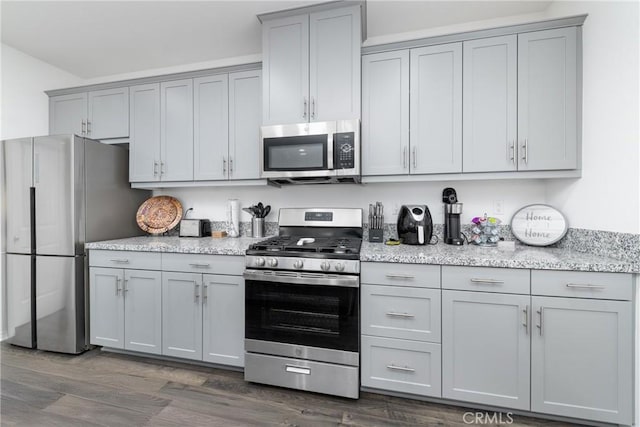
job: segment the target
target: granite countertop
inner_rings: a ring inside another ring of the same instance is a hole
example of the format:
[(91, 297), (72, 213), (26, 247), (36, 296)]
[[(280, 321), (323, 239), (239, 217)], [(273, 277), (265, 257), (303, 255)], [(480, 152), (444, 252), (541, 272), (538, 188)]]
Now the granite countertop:
[[(534, 269), (564, 270), (606, 272), (640, 273), (640, 262), (634, 263), (564, 248), (540, 248), (517, 244), (514, 250), (506, 250), (480, 247), (473, 245), (453, 246), (440, 243), (436, 245), (416, 246), (405, 245), (393, 246), (363, 241), (360, 257), (361, 261), (429, 264)], [(86, 249), (184, 253), (226, 255), (243, 255), (249, 245), (264, 239), (247, 237), (233, 238), (187, 238), (160, 236), (145, 236), (90, 243), (86, 244)]]

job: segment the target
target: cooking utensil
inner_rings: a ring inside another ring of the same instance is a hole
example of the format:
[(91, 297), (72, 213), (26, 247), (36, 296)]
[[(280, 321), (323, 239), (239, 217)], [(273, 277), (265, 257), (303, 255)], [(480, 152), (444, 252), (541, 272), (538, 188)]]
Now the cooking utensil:
[(266, 216), (270, 213), (271, 209), (271, 206), (269, 205), (267, 205), (264, 209), (262, 218), (266, 218)]
[(246, 208), (242, 208), (242, 210), (252, 215), (253, 216), (255, 216), (255, 213), (252, 208), (254, 207), (244, 207)]

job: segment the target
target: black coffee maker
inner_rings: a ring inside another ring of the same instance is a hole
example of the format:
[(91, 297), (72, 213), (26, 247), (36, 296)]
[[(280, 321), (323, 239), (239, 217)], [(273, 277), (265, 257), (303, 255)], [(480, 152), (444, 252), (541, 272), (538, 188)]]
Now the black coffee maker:
[(463, 204), (458, 202), (456, 191), (452, 188), (445, 188), (443, 191), (444, 215), (444, 242), (447, 244), (458, 245), (462, 245), (464, 241), (461, 234), (460, 221), (460, 216), (462, 212), (462, 208)]
[(397, 224), (398, 239), (404, 244), (415, 245), (422, 245), (429, 244), (432, 238), (433, 226), (432, 220), (429, 209), (426, 205), (403, 205), (400, 210), (398, 217)]

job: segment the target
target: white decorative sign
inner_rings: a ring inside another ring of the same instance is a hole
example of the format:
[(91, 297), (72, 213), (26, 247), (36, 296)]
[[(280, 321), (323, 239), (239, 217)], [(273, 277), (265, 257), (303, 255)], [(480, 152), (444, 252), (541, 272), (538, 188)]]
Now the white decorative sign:
[(567, 232), (568, 226), (567, 220), (562, 213), (549, 205), (539, 204), (534, 204), (523, 207), (515, 213), (511, 221), (512, 233), (517, 239), (526, 244), (536, 246), (546, 246), (557, 242), (563, 238)]

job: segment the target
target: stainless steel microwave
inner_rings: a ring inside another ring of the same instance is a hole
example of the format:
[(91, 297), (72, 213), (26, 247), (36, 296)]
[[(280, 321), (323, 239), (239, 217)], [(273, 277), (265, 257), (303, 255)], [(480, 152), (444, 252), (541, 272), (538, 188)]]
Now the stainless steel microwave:
[(261, 161), (261, 176), (277, 184), (360, 182), (361, 170), (360, 121), (356, 120), (305, 123), (284, 125), (264, 126), (261, 129), (260, 157)]

